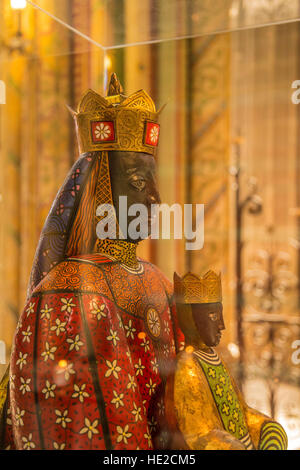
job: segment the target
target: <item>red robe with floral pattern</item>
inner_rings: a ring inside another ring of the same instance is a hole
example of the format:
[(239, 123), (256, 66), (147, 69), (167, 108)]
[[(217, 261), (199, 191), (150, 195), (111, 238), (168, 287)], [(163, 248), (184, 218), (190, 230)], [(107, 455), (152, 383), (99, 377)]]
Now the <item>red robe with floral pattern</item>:
[(99, 254), (92, 254), (66, 259), (53, 268), (32, 293), (20, 318), (15, 336), (11, 362), (10, 384), (6, 412), (6, 427), (5, 446), (18, 449), (148, 449), (167, 446), (167, 430), (158, 423), (163, 422), (164, 410), (163, 396), (164, 384), (183, 339), (176, 322), (175, 309), (172, 299), (172, 285), (155, 266), (142, 260), (140, 273), (131, 272), (126, 267)]

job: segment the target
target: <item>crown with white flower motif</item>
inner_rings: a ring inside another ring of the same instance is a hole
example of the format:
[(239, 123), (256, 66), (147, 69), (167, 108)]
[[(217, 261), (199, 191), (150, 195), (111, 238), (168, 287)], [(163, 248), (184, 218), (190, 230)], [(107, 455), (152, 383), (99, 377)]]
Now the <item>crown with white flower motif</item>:
[(106, 151), (113, 150), (142, 152), (154, 155), (158, 144), (159, 134), (158, 113), (156, 110), (154, 102), (144, 90), (140, 90), (128, 97), (124, 96), (122, 87), (115, 74), (112, 74), (109, 86), (108, 96), (105, 98), (90, 89), (86, 91), (79, 103), (76, 112), (69, 108), (75, 120), (80, 153), (95, 151)]

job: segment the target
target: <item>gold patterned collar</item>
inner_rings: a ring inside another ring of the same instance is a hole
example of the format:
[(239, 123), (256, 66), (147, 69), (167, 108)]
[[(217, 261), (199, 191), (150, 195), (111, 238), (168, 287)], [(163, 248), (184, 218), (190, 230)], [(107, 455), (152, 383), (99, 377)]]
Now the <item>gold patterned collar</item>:
[(139, 272), (141, 267), (136, 255), (137, 243), (129, 242), (125, 240), (97, 239), (95, 247), (96, 252), (104, 255), (111, 259), (115, 260), (119, 262), (124, 266), (135, 272)]

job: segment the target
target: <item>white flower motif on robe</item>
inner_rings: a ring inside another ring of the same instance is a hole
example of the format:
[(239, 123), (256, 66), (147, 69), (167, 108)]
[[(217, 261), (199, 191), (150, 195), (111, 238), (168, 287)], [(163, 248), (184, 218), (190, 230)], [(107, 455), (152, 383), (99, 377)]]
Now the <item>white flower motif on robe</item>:
[(23, 354), (22, 352), (19, 352), (19, 358), (16, 362), (16, 365), (19, 365), (20, 370), (22, 370), (23, 366), (27, 364), (27, 363), (26, 359), (28, 355), (27, 353)]
[(32, 334), (30, 326), (28, 326), (26, 331), (22, 331), (22, 335), (24, 336), (23, 338), (23, 342), (31, 343), (30, 342), (30, 337)]
[(119, 372), (121, 371), (121, 366), (120, 368), (117, 364), (117, 360), (113, 360), (111, 363), (109, 360), (106, 360), (106, 364), (108, 368), (108, 369), (105, 374), (105, 377), (110, 377), (112, 373), (113, 375), (117, 380), (119, 378), (118, 373)]
[(128, 325), (125, 325), (124, 327), (126, 331), (126, 337), (131, 337), (129, 338), (134, 339), (134, 334), (136, 331), (136, 330), (132, 325), (132, 320), (129, 320), (129, 321)]
[(117, 410), (120, 406), (124, 406), (124, 402), (121, 400), (124, 398), (124, 394), (122, 393), (118, 394), (114, 389), (113, 392), (114, 397), (111, 401), (111, 403), (115, 405), (115, 406)]
[(151, 420), (148, 421), (149, 429), (150, 429), (150, 433), (152, 433), (156, 431), (157, 424), (157, 420), (156, 422), (154, 415), (153, 417), (152, 415)]
[(62, 428), (66, 429), (68, 423), (72, 422), (72, 419), (68, 417), (68, 411), (66, 408), (63, 412), (57, 409), (55, 409), (55, 413), (57, 417), (56, 420), (56, 424), (60, 424), (62, 427)]
[(133, 406), (134, 407), (133, 410), (131, 412), (134, 416), (135, 417), (135, 421), (138, 422), (139, 420), (142, 421), (141, 412), (141, 407), (137, 407), (136, 403), (134, 401)]
[(64, 298), (61, 298), (62, 305), (61, 310), (62, 312), (65, 311), (70, 314), (72, 311), (72, 307), (76, 306), (75, 305), (73, 302), (72, 304), (73, 298), (68, 299)]
[(58, 444), (60, 443), (54, 442), (53, 441), (53, 446), (55, 450), (64, 450), (66, 446), (66, 444), (64, 443)]
[(57, 318), (55, 321), (55, 325), (53, 325), (50, 329), (51, 331), (55, 331), (57, 336), (61, 335), (59, 334), (66, 331), (65, 330), (66, 322), (61, 322), (60, 319)]
[(22, 436), (23, 448), (23, 449), (28, 450), (33, 449), (35, 448), (35, 444), (32, 440), (32, 433), (30, 433), (28, 437), (24, 436)]
[(82, 434), (88, 433), (87, 434), (89, 439), (91, 440), (94, 434), (99, 434), (99, 432), (97, 428), (98, 424), (99, 421), (97, 419), (93, 421), (93, 423), (92, 424), (88, 418), (85, 418), (84, 423), (85, 421), (85, 426), (81, 429), (79, 433)]
[(45, 398), (46, 400), (50, 398), (54, 398), (55, 396), (54, 390), (56, 389), (56, 384), (52, 384), (52, 386), (48, 380), (46, 380), (45, 385), (46, 385), (45, 388), (42, 389), (42, 393), (45, 394)]
[(17, 426), (24, 426), (23, 418), (25, 414), (25, 410), (20, 410), (17, 406), (17, 412), (16, 410), (15, 418)]
[(86, 392), (86, 384), (83, 384), (80, 386), (76, 384), (74, 384), (74, 393), (72, 394), (72, 398), (78, 398), (81, 403), (83, 403), (85, 398), (87, 398), (90, 396), (89, 393)]
[(19, 388), (23, 395), (27, 392), (30, 392), (31, 390), (29, 385), (31, 381), (31, 378), (26, 379), (26, 380), (22, 377), (20, 377), (21, 386)]
[(79, 351), (80, 347), (84, 345), (84, 344), (80, 339), (80, 337), (78, 333), (75, 337), (75, 339), (69, 338), (67, 339), (67, 343), (69, 343), (70, 344), (69, 351), (72, 351), (74, 349), (77, 351)]
[(42, 352), (41, 356), (44, 357), (44, 361), (46, 362), (49, 360), (47, 359), (54, 360), (55, 358), (54, 353), (55, 353), (57, 349), (58, 348), (54, 346), (52, 347), (51, 348), (48, 342), (46, 342), (45, 345), (45, 350), (46, 351)]
[(101, 304), (100, 307), (97, 302), (93, 300), (91, 303), (91, 310), (90, 310), (93, 315), (96, 316), (97, 320), (100, 321), (102, 317), (104, 318), (107, 316), (106, 311), (106, 306), (105, 304)]
[(35, 304), (34, 302), (30, 302), (30, 303), (27, 309), (26, 308), (27, 316), (27, 317), (32, 313), (34, 312), (34, 308)]
[(151, 396), (154, 392), (157, 385), (155, 382), (154, 384), (151, 378), (149, 379), (149, 383), (146, 384), (146, 386), (149, 390), (149, 395)]
[(112, 330), (111, 328), (110, 331), (110, 335), (105, 338), (109, 341), (113, 341), (112, 342), (115, 347), (117, 345), (117, 341), (120, 341), (120, 339), (117, 334), (117, 332)]
[(128, 375), (129, 381), (127, 385), (127, 389), (131, 389), (132, 387), (133, 391), (134, 391), (137, 386), (137, 384), (134, 376), (131, 376), (129, 373)]
[(151, 449), (152, 447), (152, 440), (148, 427), (147, 428), (147, 433), (144, 434), (144, 438), (148, 441), (148, 445)]
[(141, 363), (141, 359), (139, 357), (138, 363), (133, 366), (136, 368), (136, 376), (141, 375), (143, 375), (143, 369), (145, 369), (145, 366)]
[(44, 307), (45, 308), (41, 309), (41, 317), (42, 319), (45, 318), (49, 320), (50, 318), (50, 314), (53, 310), (53, 308), (49, 308), (47, 303)]
[(117, 431), (119, 435), (118, 435), (117, 439), (117, 443), (119, 443), (123, 441), (126, 444), (128, 444), (128, 440), (132, 435), (132, 433), (127, 431), (129, 431), (129, 426), (127, 423), (123, 429), (121, 426), (117, 426)]
[(64, 374), (65, 380), (68, 381), (71, 375), (75, 374), (75, 370), (73, 368), (73, 363), (68, 363), (62, 367), (58, 370), (58, 374)]

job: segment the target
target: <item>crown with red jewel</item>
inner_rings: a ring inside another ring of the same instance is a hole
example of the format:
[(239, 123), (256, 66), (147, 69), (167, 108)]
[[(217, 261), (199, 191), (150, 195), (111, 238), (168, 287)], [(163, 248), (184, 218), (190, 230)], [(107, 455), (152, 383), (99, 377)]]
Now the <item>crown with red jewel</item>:
[(76, 111), (69, 108), (75, 120), (80, 153), (95, 151), (107, 151), (112, 150), (142, 152), (154, 155), (158, 144), (160, 127), (157, 121), (159, 112), (157, 112), (153, 101), (149, 95), (143, 90), (139, 90), (128, 97), (123, 94), (123, 89), (115, 73), (111, 77), (108, 91), (108, 95), (104, 98), (94, 91), (90, 89), (85, 92), (79, 103)]

